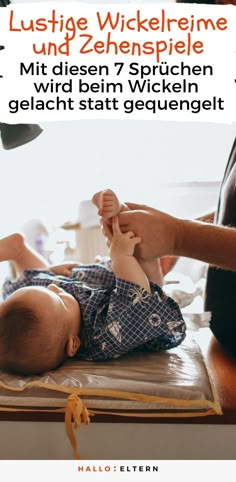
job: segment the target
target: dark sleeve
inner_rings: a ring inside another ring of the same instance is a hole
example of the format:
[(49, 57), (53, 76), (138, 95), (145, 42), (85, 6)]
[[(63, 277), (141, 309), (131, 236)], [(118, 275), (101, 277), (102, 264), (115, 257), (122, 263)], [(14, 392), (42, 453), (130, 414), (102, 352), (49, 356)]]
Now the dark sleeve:
[(96, 288), (100, 287), (105, 290), (108, 289), (113, 289), (115, 286), (115, 277), (113, 273), (110, 269), (110, 261), (104, 260), (104, 262), (88, 265), (80, 265), (77, 267), (73, 268), (72, 273), (72, 278), (81, 281), (86, 284), (92, 288)]

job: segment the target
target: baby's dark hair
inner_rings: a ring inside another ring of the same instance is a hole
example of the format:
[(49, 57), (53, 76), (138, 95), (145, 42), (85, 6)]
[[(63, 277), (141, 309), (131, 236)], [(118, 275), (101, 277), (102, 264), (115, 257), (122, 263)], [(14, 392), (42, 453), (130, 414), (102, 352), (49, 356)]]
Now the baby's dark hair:
[(49, 333), (42, 333), (41, 324), (35, 312), (19, 302), (13, 302), (10, 306), (2, 307), (0, 315), (0, 368), (8, 372), (16, 373), (24, 375), (29, 375), (38, 374), (57, 367), (67, 358), (61, 355), (64, 353), (63, 347), (53, 341), (52, 347), (52, 339)]

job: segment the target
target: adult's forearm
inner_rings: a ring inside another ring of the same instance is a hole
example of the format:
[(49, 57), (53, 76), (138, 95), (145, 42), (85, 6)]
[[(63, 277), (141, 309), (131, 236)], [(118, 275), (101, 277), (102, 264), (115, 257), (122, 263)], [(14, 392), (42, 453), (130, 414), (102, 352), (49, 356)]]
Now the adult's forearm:
[(132, 231), (142, 239), (141, 243), (136, 247), (137, 255), (144, 260), (168, 255), (181, 256), (197, 259), (213, 265), (220, 268), (236, 271), (236, 228), (223, 227), (197, 221), (182, 220), (147, 206), (129, 203), (129, 212), (120, 213), (120, 225), (123, 232)]
[(232, 228), (213, 225), (195, 221), (187, 221), (183, 220), (178, 225), (178, 232), (176, 237), (175, 250), (175, 255), (188, 257), (200, 260), (221, 268), (229, 270), (236, 271), (236, 229)]

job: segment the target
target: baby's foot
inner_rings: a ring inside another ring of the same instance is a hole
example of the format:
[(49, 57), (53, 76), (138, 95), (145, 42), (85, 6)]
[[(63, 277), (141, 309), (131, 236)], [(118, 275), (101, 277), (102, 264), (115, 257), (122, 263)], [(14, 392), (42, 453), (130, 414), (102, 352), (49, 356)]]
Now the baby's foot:
[(101, 192), (94, 195), (92, 199), (95, 205), (99, 207), (98, 214), (104, 219), (108, 219), (112, 217), (117, 215), (120, 212), (121, 208), (121, 204), (113, 191), (109, 189), (106, 190)]

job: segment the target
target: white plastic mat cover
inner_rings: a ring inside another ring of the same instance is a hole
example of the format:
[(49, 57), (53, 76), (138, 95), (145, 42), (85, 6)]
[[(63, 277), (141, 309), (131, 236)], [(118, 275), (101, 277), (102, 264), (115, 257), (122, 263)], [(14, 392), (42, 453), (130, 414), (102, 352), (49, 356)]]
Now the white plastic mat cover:
[(116, 360), (103, 362), (69, 361), (55, 371), (51, 371), (41, 376), (24, 378), (7, 374), (0, 371), (0, 410), (12, 409), (31, 408), (35, 407), (57, 409), (65, 407), (67, 398), (70, 393), (77, 393), (85, 402), (88, 408), (107, 411), (112, 410), (155, 410), (167, 413), (171, 410), (186, 411), (207, 411), (212, 408), (215, 413), (221, 413), (219, 403), (211, 381), (200, 349), (195, 340), (188, 334), (185, 340), (179, 347), (162, 353), (134, 352)]

